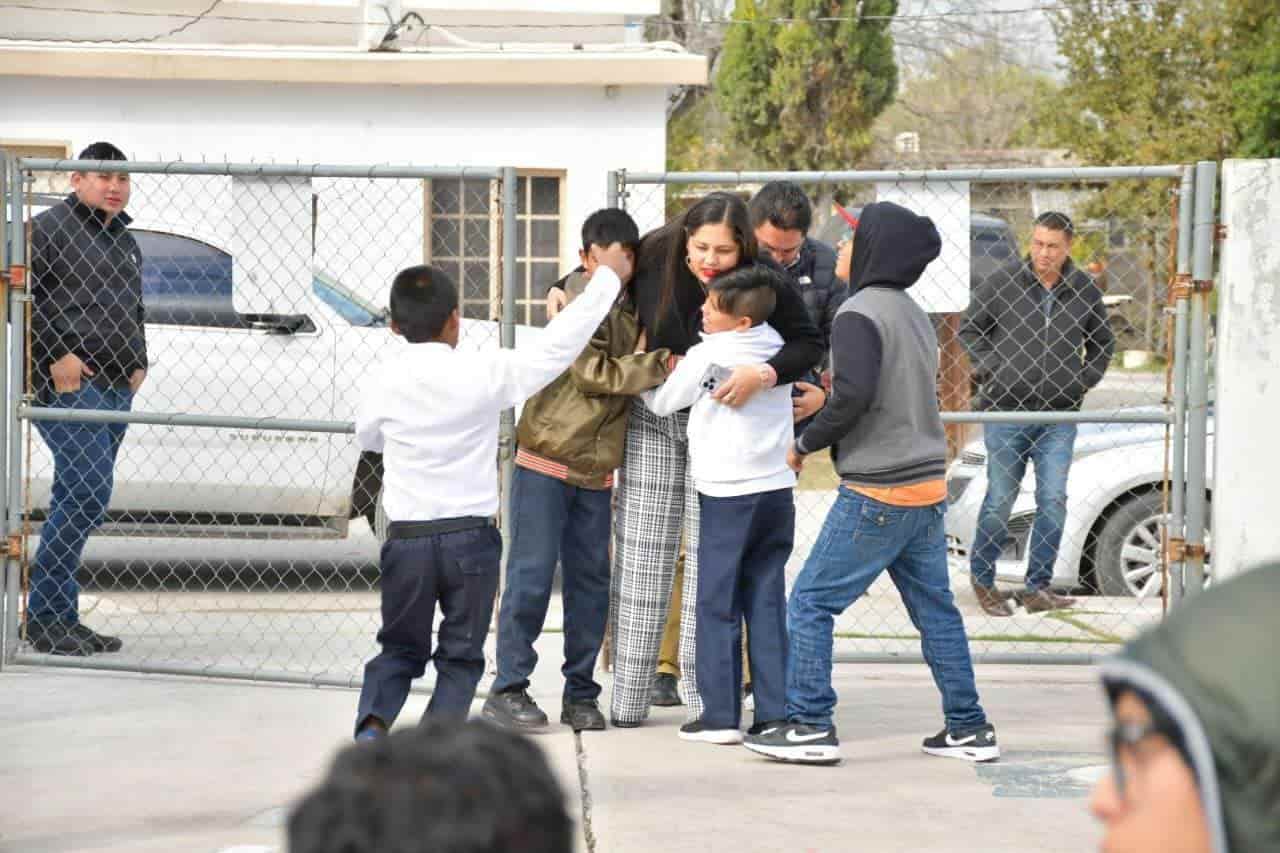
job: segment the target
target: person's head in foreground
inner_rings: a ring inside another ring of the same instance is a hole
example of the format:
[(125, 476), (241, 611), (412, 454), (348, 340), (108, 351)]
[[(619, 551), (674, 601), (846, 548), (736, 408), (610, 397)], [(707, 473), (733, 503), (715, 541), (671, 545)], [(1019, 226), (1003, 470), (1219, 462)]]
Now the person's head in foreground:
[(569, 853), (572, 849), (572, 823), (566, 811), (563, 794), (541, 750), (528, 739), (479, 721), (428, 720), (421, 726), (348, 747), (338, 755), (325, 780), (297, 804), (288, 819), (288, 850), (292, 853)]
[(1280, 668), (1276, 616), (1280, 609), (1280, 565), (1268, 565), (1221, 584), (1175, 609), (1164, 623), (1136, 638), (1117, 656), (1102, 665), (1102, 679), (1111, 702), (1114, 724), (1111, 739), (1113, 770), (1094, 789), (1091, 810), (1104, 825), (1103, 850), (1112, 853), (1249, 853), (1280, 850)]

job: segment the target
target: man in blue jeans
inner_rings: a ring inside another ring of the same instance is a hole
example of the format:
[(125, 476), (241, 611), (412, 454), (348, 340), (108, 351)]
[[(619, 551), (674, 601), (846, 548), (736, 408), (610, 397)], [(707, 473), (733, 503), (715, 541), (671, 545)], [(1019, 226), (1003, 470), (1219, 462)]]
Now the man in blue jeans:
[[(980, 393), (976, 408), (992, 411), (1042, 412), (1079, 411), (1086, 393), (1100, 382), (1115, 348), (1100, 290), (1089, 275), (1075, 266), (1070, 257), (1074, 228), (1066, 214), (1050, 212), (1036, 218), (1028, 257), (1014, 266), (996, 271), (975, 288), (959, 334), (972, 359)], [(996, 567), (1008, 533), (1008, 520), (1029, 461), (1034, 465), (1036, 484), (1036, 514), (1031, 533), (1025, 589), (1016, 596), (1029, 613), (1070, 607), (1075, 601), (1050, 589), (1066, 515), (1067, 484), (1076, 433), (1076, 424), (987, 424), (983, 432), (987, 452), (988, 489), (981, 508), (971, 555), (971, 583), (984, 612), (996, 617), (1012, 616), (1011, 604), (995, 589)]]
[(806, 456), (835, 444), (841, 484), (834, 505), (792, 591), (788, 606), (789, 650), (786, 695), (786, 722), (746, 735), (746, 748), (777, 760), (824, 765), (841, 759), (833, 716), (836, 698), (831, 681), (834, 619), (861, 596), (887, 569), (921, 638), (922, 652), (941, 694), (945, 727), (922, 743), (927, 754), (985, 762), (999, 757), (995, 733), (980, 705), (964, 625), (949, 586), (944, 530), (946, 441), (937, 403), (938, 344), (931, 321), (907, 292), (941, 251), (941, 239), (932, 221), (886, 201), (865, 207), (851, 242), (842, 243), (837, 269), (853, 293), (838, 311), (832, 329), (833, 392), (830, 400), (792, 447), (788, 461), (798, 472)]
[[(130, 218), (124, 211), (131, 192), (128, 172), (74, 172), (71, 177), (73, 195), (33, 219), (30, 266), (32, 278), (32, 360), (36, 399), (52, 408), (127, 411), (146, 374), (147, 362), (141, 282), (141, 254), (127, 227)], [(49, 510), (32, 567), (26, 619), (26, 638), (38, 652), (79, 656), (120, 650), (122, 640), (97, 633), (79, 621), (77, 572), (88, 536), (102, 523), (111, 498), (115, 460), (127, 425), (48, 421), (35, 424), (51, 451), (55, 466)], [(111, 143), (97, 142), (80, 153), (81, 160), (124, 161), (126, 156)]]

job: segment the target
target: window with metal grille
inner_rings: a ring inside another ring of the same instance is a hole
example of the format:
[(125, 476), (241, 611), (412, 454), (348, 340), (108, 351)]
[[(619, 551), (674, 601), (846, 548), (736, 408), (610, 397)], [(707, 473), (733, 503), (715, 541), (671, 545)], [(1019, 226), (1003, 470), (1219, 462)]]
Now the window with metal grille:
[[(468, 319), (498, 320), (501, 314), (500, 246), (499, 229), (501, 214), (500, 200), (493, 196), (497, 185), (485, 179), (428, 180), (426, 255), (429, 262), (445, 270), (459, 283), (462, 314)], [(517, 190), (517, 214), (516, 323), (540, 326), (546, 323), (543, 302), (546, 289), (561, 276), (562, 173), (521, 173)]]

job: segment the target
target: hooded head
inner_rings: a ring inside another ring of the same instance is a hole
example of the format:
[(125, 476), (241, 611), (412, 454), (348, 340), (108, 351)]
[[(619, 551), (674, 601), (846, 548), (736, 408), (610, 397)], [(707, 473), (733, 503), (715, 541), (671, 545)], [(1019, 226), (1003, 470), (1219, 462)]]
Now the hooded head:
[(1117, 724), (1113, 738), (1117, 768), (1094, 792), (1093, 810), (1106, 825), (1105, 850), (1215, 853), (1280, 849), (1280, 660), (1276, 652), (1276, 613), (1280, 611), (1280, 565), (1263, 566), (1215, 587), (1174, 611), (1163, 623), (1132, 641), (1121, 654), (1102, 665), (1102, 676)]
[(892, 202), (877, 202), (862, 208), (853, 237), (853, 254), (849, 279), (850, 293), (869, 286), (908, 288), (916, 283), (930, 262), (937, 258), (941, 249), (941, 238), (932, 221)]

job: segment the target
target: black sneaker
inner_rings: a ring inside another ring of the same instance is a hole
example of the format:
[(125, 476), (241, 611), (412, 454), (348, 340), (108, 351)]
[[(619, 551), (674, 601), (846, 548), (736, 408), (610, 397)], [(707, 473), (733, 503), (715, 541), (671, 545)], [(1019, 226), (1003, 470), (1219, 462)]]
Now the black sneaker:
[(678, 735), (682, 740), (717, 744), (722, 745), (736, 745), (743, 743), (743, 736), (740, 730), (736, 728), (712, 728), (704, 725), (700, 720), (684, 724), (680, 727)]
[(631, 721), (621, 720), (615, 717), (610, 717), (610, 725), (615, 728), (624, 729), (638, 728), (642, 725), (643, 721), (639, 720)]
[(575, 731), (597, 731), (606, 729), (605, 719), (595, 700), (585, 699), (565, 700), (560, 719), (561, 723), (569, 725)]
[(92, 644), (76, 635), (71, 626), (57, 620), (28, 619), (25, 628), (26, 639), (37, 652), (65, 656), (90, 656), (95, 652)]
[(654, 706), (665, 707), (683, 706), (683, 702), (679, 694), (677, 680), (675, 676), (669, 674), (659, 673), (656, 678), (653, 685), (651, 696), (651, 702)]
[(505, 728), (521, 731), (537, 730), (548, 726), (548, 717), (538, 706), (525, 689), (514, 691), (495, 692), (488, 697), (482, 709), (482, 717)]
[(748, 730), (747, 734), (750, 736), (757, 736), (765, 734), (782, 727), (788, 724), (786, 720), (775, 720), (773, 721), (763, 721), (754, 723)]
[(747, 749), (770, 758), (784, 762), (825, 765), (834, 764), (842, 760), (835, 726), (814, 726), (801, 723), (762, 723), (752, 729), (743, 742)]
[(976, 728), (953, 732), (944, 729), (936, 735), (924, 740), (922, 746), (923, 752), (935, 756), (955, 758), (975, 762), (989, 762), (998, 760), (1000, 753), (994, 729), (990, 723)]
[(69, 627), (71, 634), (83, 642), (88, 643), (94, 652), (119, 652), (122, 648), (123, 644), (120, 638), (112, 636), (102, 635), (89, 628), (82, 623), (78, 622)]

